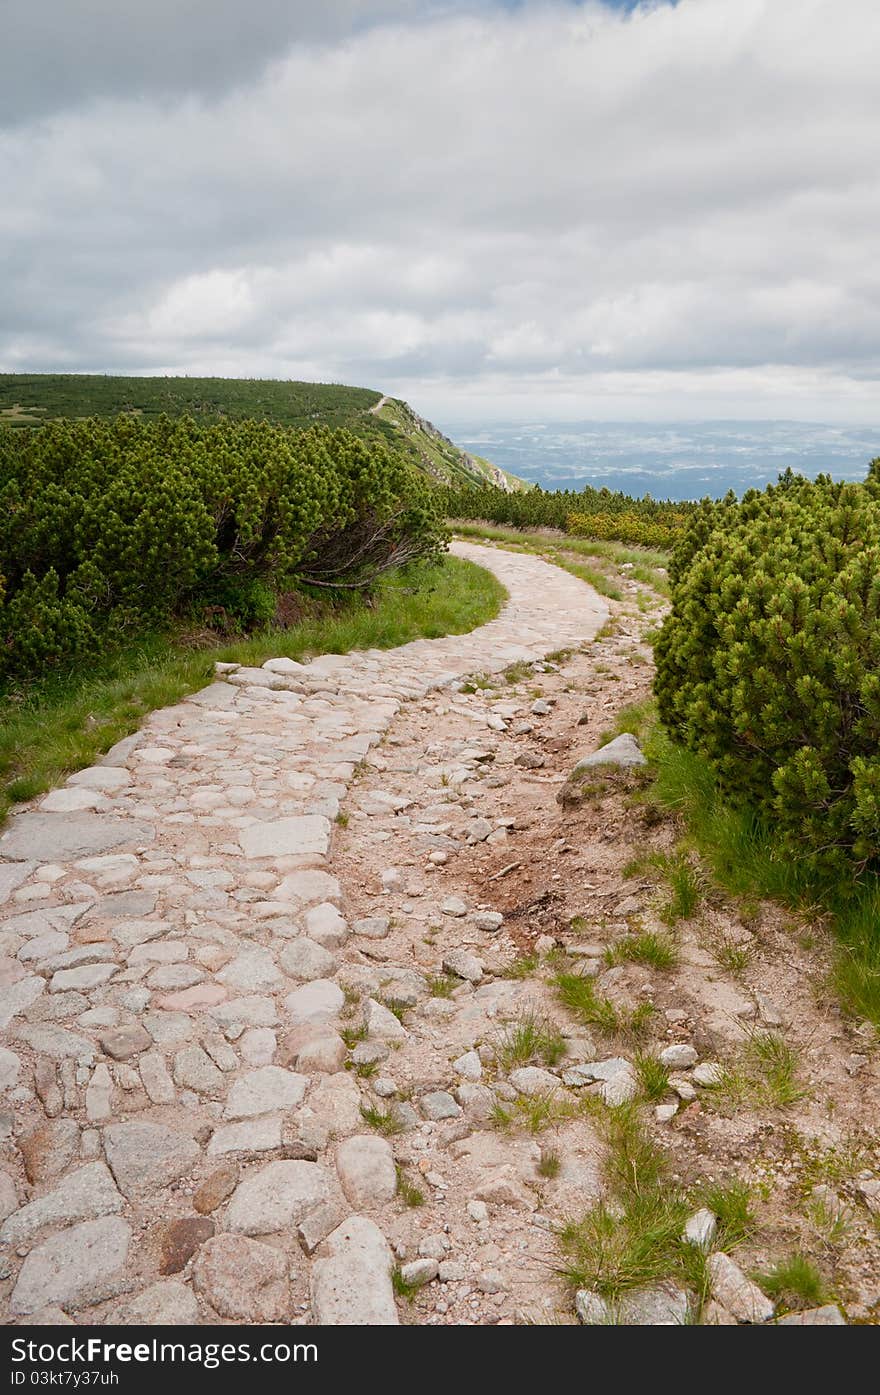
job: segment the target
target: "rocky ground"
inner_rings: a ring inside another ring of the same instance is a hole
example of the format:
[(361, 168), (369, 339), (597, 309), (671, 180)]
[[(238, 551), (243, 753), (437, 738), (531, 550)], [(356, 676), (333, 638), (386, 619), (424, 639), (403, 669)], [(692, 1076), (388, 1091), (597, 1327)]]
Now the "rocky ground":
[[(560, 1225), (591, 1212), (607, 1192), (603, 1112), (646, 1092), (640, 1052), (656, 1057), (667, 1073), (643, 1109), (654, 1144), (670, 1156), (675, 1186), (743, 1177), (755, 1192), (756, 1227), (732, 1258), (712, 1250), (715, 1219), (704, 1210), (689, 1229), (708, 1252), (704, 1322), (771, 1321), (775, 1303), (744, 1276), (794, 1251), (814, 1256), (836, 1303), (789, 1301), (794, 1321), (873, 1320), (880, 1295), (880, 1177), (874, 1136), (878, 1083), (873, 1031), (843, 1018), (825, 989), (825, 935), (765, 906), (733, 906), (706, 886), (684, 915), (670, 916), (662, 866), (672, 866), (680, 830), (644, 799), (642, 770), (604, 766), (571, 783), (571, 767), (613, 730), (618, 712), (649, 693), (651, 652), (642, 635), (656, 619), (656, 598), (622, 573), (623, 602), (606, 604), (579, 581), (534, 557), (461, 544), (456, 550), (495, 569), (511, 596), (500, 618), (472, 634), (365, 654), (226, 671), (204, 693), (149, 718), (142, 732), (12, 821), (0, 842), (0, 1150), (0, 1293), (10, 1321), (387, 1323), (678, 1322), (696, 1318), (700, 1299), (677, 1279), (635, 1290), (621, 1307), (561, 1281)], [(560, 1000), (558, 974), (590, 980), (618, 1015), (615, 1023), (587, 1023)], [(761, 1033), (790, 1051), (787, 1098), (741, 1064)], [(629, 959), (633, 939), (653, 933), (675, 944), (674, 964)]]

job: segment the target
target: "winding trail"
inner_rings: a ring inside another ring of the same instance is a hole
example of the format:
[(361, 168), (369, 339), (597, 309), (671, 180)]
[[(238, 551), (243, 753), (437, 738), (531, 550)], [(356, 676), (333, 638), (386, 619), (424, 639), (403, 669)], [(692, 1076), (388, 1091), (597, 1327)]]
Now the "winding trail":
[[(133, 1322), (398, 1322), (388, 1240), (401, 1210), (393, 1142), (366, 1127), (361, 1109), (375, 1109), (391, 1067), (415, 1049), (429, 1085), (420, 1101), (392, 1100), (402, 1129), (467, 1137), (485, 1114), (485, 1085), (456, 1103), (445, 1042), (469, 1037), (443, 1024), (460, 1003), (434, 999), (407, 946), (407, 931), (382, 914), (351, 921), (346, 906), (364, 890), (337, 876), (334, 841), (342, 839), (349, 796), (375, 838), (408, 801), (373, 788), (366, 804), (358, 786), (365, 756), (394, 733), (397, 715), (410, 704), (457, 703), (456, 789), (472, 776), (509, 723), (482, 702), (459, 692), (464, 675), (501, 670), (592, 639), (607, 617), (605, 603), (582, 582), (533, 557), (457, 543), (453, 551), (493, 570), (510, 594), (499, 618), (466, 635), (296, 664), (283, 658), (254, 669), (227, 667), (215, 683), (178, 705), (150, 715), (142, 730), (11, 821), (0, 841), (0, 1136), (0, 1299), (13, 1320)], [(455, 805), (470, 829), (455, 830), (436, 804), (446, 782), (440, 775), (423, 780), (424, 806), (397, 820), (436, 877), (429, 896), (443, 900), (443, 862), (474, 833), (471, 812)], [(451, 969), (467, 998), (483, 974), (461, 947)], [(452, 906), (449, 924), (471, 932), (489, 917)], [(422, 1277), (435, 1277), (443, 1257), (421, 1256)], [(504, 1167), (484, 1195), (504, 1202)], [(410, 1027), (391, 1011), (419, 1007)], [(474, 997), (514, 986), (490, 981)], [(476, 1081), (481, 1065), (474, 1057), (464, 1070)]]

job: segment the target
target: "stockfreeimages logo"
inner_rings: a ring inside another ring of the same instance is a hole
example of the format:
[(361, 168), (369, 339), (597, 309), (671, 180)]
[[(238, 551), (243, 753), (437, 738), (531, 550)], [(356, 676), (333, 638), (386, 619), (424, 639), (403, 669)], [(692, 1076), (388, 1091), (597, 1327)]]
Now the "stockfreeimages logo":
[[(157, 1339), (141, 1342), (110, 1342), (102, 1338), (72, 1339), (55, 1342), (40, 1342), (17, 1337), (11, 1342), (13, 1364), (84, 1366), (95, 1367), (114, 1364), (170, 1364), (197, 1365), (209, 1370), (228, 1364), (266, 1363), (278, 1364), (318, 1362), (318, 1351), (315, 1343), (263, 1343), (253, 1347), (250, 1343), (163, 1342)], [(12, 1371), (12, 1384), (36, 1383), (25, 1368)], [(57, 1383), (88, 1384), (88, 1373), (71, 1371), (69, 1381)]]

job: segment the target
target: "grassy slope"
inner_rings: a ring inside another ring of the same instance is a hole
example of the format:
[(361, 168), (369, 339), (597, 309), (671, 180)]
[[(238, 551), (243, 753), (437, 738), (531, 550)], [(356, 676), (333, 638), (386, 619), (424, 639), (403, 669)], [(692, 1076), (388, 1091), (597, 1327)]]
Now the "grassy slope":
[(528, 489), (527, 484), (507, 472), (499, 471), (485, 458), (468, 454), (417, 415), (407, 403), (398, 399), (388, 399), (374, 415), (405, 438), (422, 468), (439, 482), (462, 486), (499, 483), (499, 475), (507, 480), (513, 490)]
[(334, 427), (344, 427), (364, 438), (382, 440), (403, 450), (413, 463), (436, 479), (456, 485), (491, 480), (493, 468), (487, 461), (472, 467), (465, 452), (440, 435), (434, 436), (405, 402), (386, 402), (377, 414), (370, 410), (381, 400), (379, 391), (335, 384), (249, 379), (0, 374), (0, 422), (23, 430), (54, 417), (112, 416), (130, 411), (146, 418), (186, 414), (201, 417), (265, 418), (286, 426), (305, 428), (318, 422)]
[(165, 634), (148, 635), (95, 664), (7, 701), (0, 725), (0, 821), (12, 803), (32, 798), (59, 783), (68, 773), (89, 765), (119, 739), (135, 730), (150, 711), (173, 703), (211, 681), (215, 660), (257, 665), (270, 657), (287, 656), (298, 660), (323, 652), (343, 653), (358, 648), (390, 648), (413, 639), (466, 632), (494, 617), (507, 593), (491, 573), (468, 562), (449, 557), (441, 565), (408, 578), (398, 575), (384, 580), (371, 607), (356, 599), (341, 611), (306, 620), (287, 630), (268, 630), (241, 641), (196, 650)]

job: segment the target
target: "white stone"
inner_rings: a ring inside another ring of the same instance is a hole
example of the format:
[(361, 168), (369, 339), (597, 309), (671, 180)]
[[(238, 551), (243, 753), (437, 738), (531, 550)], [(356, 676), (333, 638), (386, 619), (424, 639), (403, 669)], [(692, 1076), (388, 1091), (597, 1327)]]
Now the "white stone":
[(769, 1321), (774, 1315), (775, 1305), (742, 1271), (726, 1253), (716, 1252), (709, 1255), (706, 1266), (712, 1294), (720, 1304), (741, 1322), (760, 1323)]
[(27, 1314), (51, 1304), (75, 1310), (81, 1306), (98, 1302), (117, 1293), (122, 1283), (122, 1271), (126, 1261), (131, 1237), (130, 1226), (119, 1216), (107, 1216), (70, 1227), (50, 1237), (29, 1253), (24, 1262), (10, 1300), (10, 1310), (16, 1314)]
[(348, 939), (350, 933), (348, 924), (335, 905), (325, 902), (306, 910), (304, 917), (305, 930), (310, 938), (328, 950), (342, 947)]
[(43, 811), (53, 813), (65, 813), (89, 810), (98, 810), (110, 807), (109, 802), (98, 790), (72, 787), (54, 790), (41, 801), (40, 807)]
[(229, 1093), (223, 1117), (229, 1119), (242, 1119), (279, 1111), (288, 1111), (298, 1106), (304, 1097), (308, 1084), (308, 1078), (277, 1066), (268, 1065), (247, 1073), (235, 1081)]
[(159, 1281), (115, 1307), (106, 1320), (112, 1326), (169, 1325), (193, 1326), (199, 1322), (199, 1310), (197, 1300), (187, 1285), (179, 1281), (170, 1279)]
[(86, 1113), (89, 1123), (106, 1123), (112, 1116), (113, 1081), (108, 1066), (101, 1061), (93, 1070), (85, 1095)]
[(483, 976), (483, 967), (480, 959), (461, 948), (448, 951), (443, 957), (442, 964), (444, 971), (474, 984), (479, 983)]
[(521, 1094), (529, 1096), (540, 1096), (557, 1091), (560, 1087), (560, 1079), (550, 1072), (542, 1068), (534, 1066), (525, 1066), (511, 1072), (509, 1076), (510, 1083)]
[(232, 1152), (252, 1152), (271, 1151), (281, 1146), (282, 1120), (280, 1115), (263, 1115), (255, 1118), (224, 1125), (215, 1131), (208, 1146), (207, 1152), (209, 1156), (217, 1156)]
[(331, 827), (329, 820), (321, 815), (301, 815), (253, 824), (242, 830), (239, 839), (244, 856), (248, 858), (274, 858), (292, 855), (326, 855), (329, 850)]
[(717, 1231), (717, 1219), (713, 1213), (706, 1208), (701, 1208), (687, 1219), (682, 1237), (685, 1242), (705, 1251), (710, 1249)]
[(719, 1062), (703, 1062), (696, 1066), (692, 1073), (692, 1078), (695, 1083), (704, 1087), (711, 1088), (720, 1086), (724, 1083), (725, 1073), (724, 1069)]
[(6, 1028), (13, 1018), (31, 1006), (44, 991), (46, 982), (39, 976), (33, 975), (21, 979), (17, 982), (0, 989), (0, 1029)]
[(453, 1067), (460, 1076), (467, 1080), (474, 1082), (479, 1081), (482, 1077), (482, 1064), (476, 1050), (471, 1050), (456, 1059), (453, 1063)]
[(331, 979), (316, 979), (287, 995), (285, 999), (285, 1008), (288, 1019), (293, 1026), (314, 1023), (328, 1022), (336, 1018), (344, 1005), (345, 1000), (344, 993)]
[(239, 955), (223, 968), (215, 977), (225, 985), (246, 992), (257, 992), (267, 989), (274, 989), (283, 983), (283, 976), (269, 951), (260, 947), (254, 947)]
[(671, 1069), (687, 1069), (695, 1065), (698, 1059), (698, 1053), (694, 1047), (686, 1044), (675, 1044), (664, 1048), (659, 1054), (660, 1063)]
[(106, 1156), (119, 1188), (130, 1199), (147, 1196), (189, 1172), (200, 1152), (198, 1145), (187, 1135), (154, 1122), (130, 1121), (110, 1125), (104, 1129), (104, 1143)]
[(392, 1149), (387, 1140), (374, 1135), (355, 1135), (338, 1144), (336, 1151), (336, 1167), (342, 1187), (351, 1204), (359, 1209), (383, 1205), (393, 1198), (397, 1189), (397, 1177)]
[(635, 737), (628, 733), (624, 733), (611, 741), (594, 753), (580, 760), (574, 767), (573, 775), (599, 766), (614, 765), (624, 768), (633, 768), (646, 765), (647, 761)]
[(325, 1255), (313, 1262), (311, 1277), (312, 1312), (317, 1325), (399, 1325), (391, 1280), (393, 1257), (381, 1230), (367, 1218), (356, 1215), (350, 1217), (328, 1236), (324, 1244)]
[(67, 1224), (120, 1212), (123, 1208), (123, 1200), (106, 1165), (97, 1160), (69, 1173), (61, 1179), (54, 1190), (32, 1201), (9, 1216), (0, 1229), (0, 1242), (11, 1245), (20, 1245), (44, 1226), (52, 1224)]
[(284, 902), (291, 902), (300, 909), (322, 903), (340, 902), (343, 897), (338, 879), (322, 870), (312, 869), (304, 869), (290, 874), (283, 879), (274, 893), (277, 900)]
[(139, 1063), (139, 1069), (143, 1086), (152, 1103), (163, 1105), (173, 1103), (176, 1096), (174, 1085), (165, 1063), (162, 1053), (155, 1049), (141, 1056)]
[(14, 1088), (18, 1082), (21, 1066), (20, 1058), (13, 1052), (0, 1047), (0, 1093), (5, 1093)]
[(262, 1066), (271, 1064), (274, 1058), (277, 1047), (277, 1039), (275, 1034), (270, 1028), (261, 1027), (247, 1029), (237, 1043), (243, 1060), (252, 1066)]
[(388, 1041), (405, 1041), (408, 1035), (405, 1028), (399, 1020), (387, 1007), (371, 998), (367, 998), (364, 1008), (364, 1018), (368, 1037)]
[(279, 964), (284, 973), (293, 978), (308, 980), (327, 978), (336, 971), (337, 965), (335, 958), (327, 949), (304, 936), (294, 940), (283, 949), (279, 957)]
[(129, 772), (123, 768), (93, 766), (75, 773), (68, 778), (66, 785), (114, 793), (119, 791), (131, 785), (132, 778)]
[(182, 1048), (175, 1055), (173, 1067), (173, 1076), (175, 1084), (209, 1096), (218, 1094), (225, 1086), (223, 1074), (201, 1046), (193, 1044)]
[(282, 1160), (268, 1163), (239, 1183), (229, 1203), (224, 1220), (226, 1230), (253, 1236), (288, 1230), (299, 1223), (312, 1210), (328, 1200), (332, 1183), (326, 1169), (314, 1163)]

